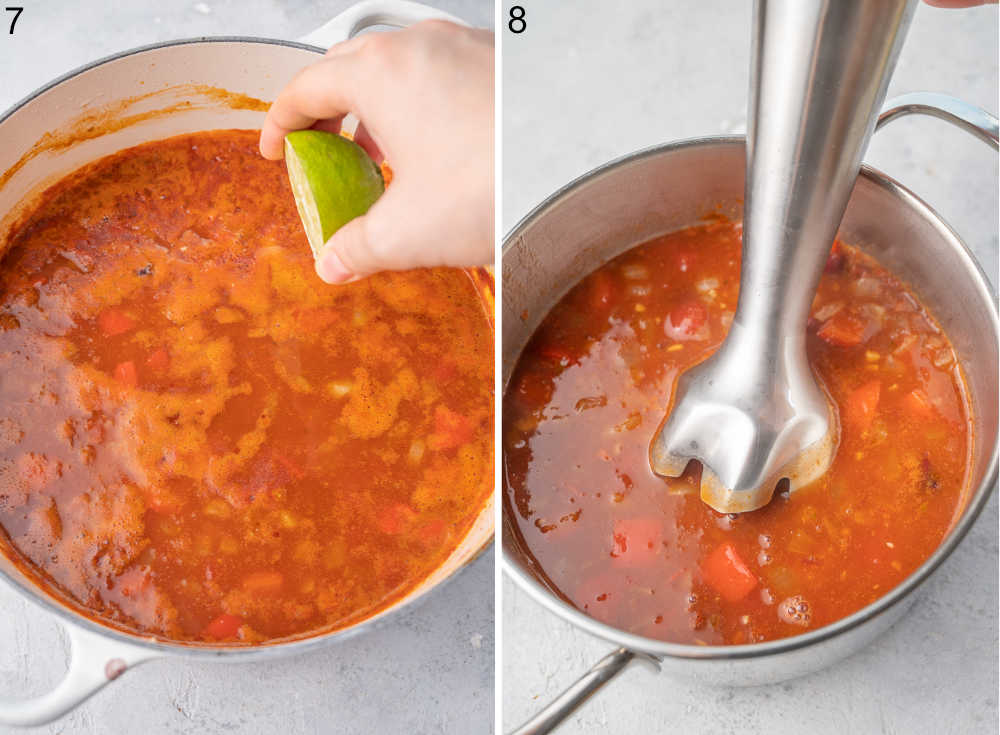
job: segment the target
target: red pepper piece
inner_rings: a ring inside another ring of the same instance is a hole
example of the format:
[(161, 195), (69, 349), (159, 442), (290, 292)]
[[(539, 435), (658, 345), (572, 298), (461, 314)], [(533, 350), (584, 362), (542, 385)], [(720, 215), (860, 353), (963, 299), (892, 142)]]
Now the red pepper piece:
[(216, 618), (203, 630), (203, 635), (209, 637), (217, 639), (223, 639), (232, 638), (236, 636), (240, 627), (243, 625), (243, 620), (239, 616), (223, 613)]
[(716, 548), (701, 564), (701, 571), (705, 582), (718, 592), (727, 602), (736, 602), (746, 597), (758, 584), (758, 580), (740, 556), (733, 545), (727, 542)]
[(881, 392), (881, 382), (877, 380), (872, 380), (853, 390), (848, 397), (844, 409), (844, 417), (845, 427), (853, 433), (859, 436), (865, 433), (870, 427), (876, 414)]
[(130, 387), (135, 387), (138, 382), (138, 378), (136, 366), (133, 361), (126, 361), (116, 365), (113, 371), (114, 378), (123, 385)]
[(136, 326), (136, 321), (122, 310), (118, 308), (109, 308), (102, 312), (98, 317), (98, 325), (103, 334), (109, 337), (119, 335), (129, 331)]

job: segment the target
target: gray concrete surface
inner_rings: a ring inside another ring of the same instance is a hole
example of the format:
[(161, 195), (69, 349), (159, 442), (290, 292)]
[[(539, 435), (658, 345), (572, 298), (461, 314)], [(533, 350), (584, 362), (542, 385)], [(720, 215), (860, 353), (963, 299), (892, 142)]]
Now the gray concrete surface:
[[(256, 733), (292, 735), (395, 733), (481, 733), (493, 731), (494, 614), (492, 554), (487, 554), (414, 611), (409, 611), (380, 631), (347, 641), (320, 653), (269, 663), (243, 665), (193, 664), (181, 660), (157, 661), (136, 668), (62, 721), (33, 732), (60, 734)], [(26, 2), (13, 36), (7, 34), (9, 14), (0, 14), (0, 109), (4, 109), (51, 79), (91, 60), (136, 46), (169, 39), (207, 35), (251, 35), (293, 39), (312, 30), (350, 4), (345, 0), (243, 0), (211, 0), (183, 2), (172, 0), (131, 0), (127, 3)], [(56, 681), (65, 669), (66, 644), (53, 620), (0, 584), (0, 697), (42, 693)], [(489, 0), (439, 0), (438, 5), (479, 25), (492, 26), (493, 6)]]
[[(553, 190), (602, 162), (645, 146), (682, 138), (744, 131), (750, 3), (710, 0), (666, 3), (652, 0), (619, 3), (579, 0), (571, 4), (525, 2), (527, 31), (516, 36), (504, 31), (503, 223), (506, 230)], [(997, 733), (997, 500), (995, 494), (974, 528), (906, 618), (867, 650), (826, 671), (778, 686), (746, 690), (702, 688), (632, 669), (580, 711), (563, 731), (570, 733), (810, 734), (847, 733), (896, 735)], [(997, 268), (997, 156), (982, 143), (935, 120), (910, 118), (887, 127), (874, 141), (866, 159), (922, 196), (966, 239), (995, 283)], [(610, 645), (580, 632), (545, 611), (505, 579), (503, 587), (503, 710), (505, 730), (521, 722), (608, 651)], [(997, 7), (962, 12), (919, 7), (889, 94), (930, 89), (950, 93), (997, 112)]]

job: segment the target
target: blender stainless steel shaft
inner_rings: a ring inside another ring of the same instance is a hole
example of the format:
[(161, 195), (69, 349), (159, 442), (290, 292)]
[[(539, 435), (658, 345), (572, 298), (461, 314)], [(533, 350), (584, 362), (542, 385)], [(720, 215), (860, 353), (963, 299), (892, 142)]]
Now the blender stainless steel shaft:
[(917, 0), (759, 0), (755, 3), (749, 100), (742, 271), (738, 304), (729, 334), (715, 355), (680, 376), (673, 408), (653, 440), (649, 454), (653, 471), (664, 476), (680, 476), (691, 459), (702, 462), (701, 498), (721, 513), (754, 510), (768, 503), (778, 482), (787, 477), (792, 491), (825, 473), (835, 452), (838, 434), (837, 415), (808, 365), (805, 347), (806, 325), (815, 290), (847, 204)]

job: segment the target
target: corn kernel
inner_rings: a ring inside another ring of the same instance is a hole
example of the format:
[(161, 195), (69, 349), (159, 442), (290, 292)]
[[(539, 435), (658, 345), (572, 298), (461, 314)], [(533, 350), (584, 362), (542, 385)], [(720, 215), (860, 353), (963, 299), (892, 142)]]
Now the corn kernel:
[(231, 514), (231, 508), (228, 503), (220, 498), (214, 498), (205, 504), (202, 511), (204, 515), (215, 518), (220, 519), (228, 518)]
[(327, 384), (327, 390), (328, 394), (335, 398), (339, 398), (347, 395), (352, 390), (352, 384), (347, 381), (334, 381)]

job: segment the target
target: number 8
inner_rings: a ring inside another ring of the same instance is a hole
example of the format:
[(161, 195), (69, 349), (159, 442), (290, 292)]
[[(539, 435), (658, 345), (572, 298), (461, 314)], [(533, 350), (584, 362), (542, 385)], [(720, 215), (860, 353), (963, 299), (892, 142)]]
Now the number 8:
[(522, 33), (526, 30), (525, 11), (524, 6), (516, 5), (510, 8), (510, 19), (508, 25), (509, 30), (513, 33), (518, 34)]

